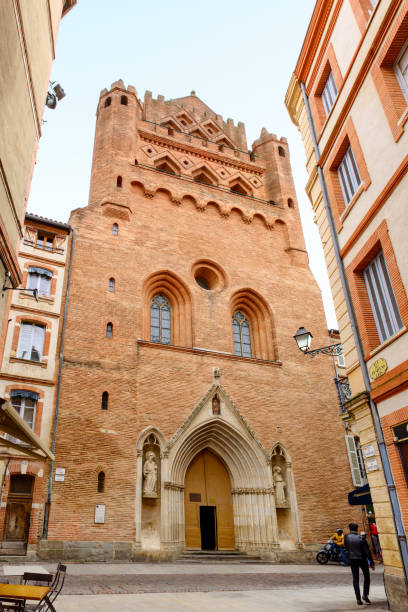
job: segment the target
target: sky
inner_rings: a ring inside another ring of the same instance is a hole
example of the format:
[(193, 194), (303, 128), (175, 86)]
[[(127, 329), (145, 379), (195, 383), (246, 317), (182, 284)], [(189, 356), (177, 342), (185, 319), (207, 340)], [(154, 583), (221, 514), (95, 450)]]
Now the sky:
[(191, 90), (225, 120), (229, 117), (245, 123), (249, 148), (265, 126), (269, 132), (288, 137), (292, 167), (311, 269), (322, 291), (328, 327), (337, 328), (336, 320), (319, 236), (313, 221), (313, 213), (304, 189), (307, 180), (304, 151), (299, 132), (290, 119), (284, 103), (285, 96), (313, 10), (315, 0), (299, 0), (283, 2), (279, 0), (189, 0), (158, 0), (148, 2), (136, 0), (79, 0), (77, 5), (62, 20), (56, 46), (56, 59), (53, 64), (51, 80), (59, 82), (67, 94), (54, 110), (45, 109), (42, 133), (27, 211), (67, 223), (71, 209), (87, 205), (92, 156), (96, 109), (100, 91), (121, 77), (126, 84), (135, 86), (140, 97), (149, 89), (155, 98), (160, 93), (167, 99), (189, 95)]

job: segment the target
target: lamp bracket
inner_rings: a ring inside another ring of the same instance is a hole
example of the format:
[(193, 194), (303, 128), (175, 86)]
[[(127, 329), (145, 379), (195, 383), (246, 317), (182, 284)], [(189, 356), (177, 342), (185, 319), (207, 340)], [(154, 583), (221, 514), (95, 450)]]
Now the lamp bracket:
[(342, 354), (342, 343), (337, 343), (339, 344), (335, 344), (323, 347), (317, 348), (312, 350), (308, 350), (304, 351), (304, 354), (306, 354), (310, 356), (310, 357), (314, 357), (319, 354), (323, 354), (327, 355), (338, 356)]

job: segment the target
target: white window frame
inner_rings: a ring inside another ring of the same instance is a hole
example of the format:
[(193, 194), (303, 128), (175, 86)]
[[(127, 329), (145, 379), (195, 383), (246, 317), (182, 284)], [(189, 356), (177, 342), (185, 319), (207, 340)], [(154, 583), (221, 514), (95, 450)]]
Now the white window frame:
[(330, 113), (336, 99), (338, 92), (337, 88), (332, 71), (330, 73), (327, 79), (321, 94), (322, 103), (327, 117)]
[(408, 38), (403, 46), (399, 55), (394, 65), (394, 70), (401, 88), (408, 105)]
[[(16, 396), (11, 398), (11, 403), (13, 407), (28, 425), (34, 430), (38, 400), (34, 400), (34, 406), (25, 406), (27, 398), (20, 396)], [(32, 423), (29, 423), (25, 417), (25, 412), (26, 408), (29, 409), (33, 409), (33, 418)], [(15, 405), (13, 401), (16, 397), (20, 397), (21, 401), (20, 405)]]
[(401, 318), (384, 257), (383, 250), (375, 256), (363, 271), (364, 279), (380, 342), (382, 343), (399, 331), (403, 326)]
[(349, 146), (338, 167), (337, 172), (345, 204), (348, 205), (356, 193), (362, 182), (352, 150), (351, 146)]
[[(37, 362), (41, 362), (42, 360), (45, 340), (45, 335), (46, 329), (44, 325), (26, 322), (22, 322), (20, 328), (19, 342), (18, 346), (17, 355), (18, 358), (25, 359)], [(31, 326), (30, 342), (31, 348), (28, 349), (24, 346), (22, 346), (23, 342), (23, 331), (25, 328), (25, 326)], [(36, 328), (42, 328), (43, 331), (42, 336), (42, 347), (34, 346), (35, 338)], [(34, 348), (38, 351), (39, 359), (32, 359), (32, 349)], [(25, 357), (25, 353), (29, 353), (29, 355)]]
[[(27, 289), (38, 289), (38, 295), (49, 296), (51, 292), (51, 284), (52, 278), (48, 274), (44, 274), (33, 272), (29, 272), (27, 280)], [(47, 281), (44, 284), (44, 279)]]

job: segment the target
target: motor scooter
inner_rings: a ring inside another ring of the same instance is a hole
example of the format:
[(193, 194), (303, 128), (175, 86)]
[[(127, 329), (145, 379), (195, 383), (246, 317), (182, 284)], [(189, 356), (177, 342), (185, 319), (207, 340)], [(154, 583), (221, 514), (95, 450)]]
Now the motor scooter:
[(332, 550), (332, 546), (333, 542), (330, 538), (327, 543), (323, 546), (325, 547), (319, 551), (316, 556), (316, 559), (319, 564), (326, 564), (330, 561), (342, 563), (343, 559), (338, 547), (335, 547), (333, 555)]

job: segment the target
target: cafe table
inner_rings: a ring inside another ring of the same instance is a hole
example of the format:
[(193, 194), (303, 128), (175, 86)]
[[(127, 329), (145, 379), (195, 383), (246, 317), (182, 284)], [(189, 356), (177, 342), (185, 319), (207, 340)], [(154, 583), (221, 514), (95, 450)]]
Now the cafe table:
[[(17, 610), (24, 610), (26, 600), (40, 601), (45, 598), (47, 602), (47, 595), (50, 590), (50, 586), (38, 586), (15, 584), (0, 584), (0, 601), (6, 603), (14, 603), (18, 605)], [(55, 610), (52, 606), (50, 609)]]

